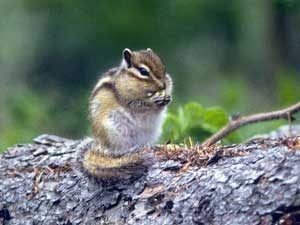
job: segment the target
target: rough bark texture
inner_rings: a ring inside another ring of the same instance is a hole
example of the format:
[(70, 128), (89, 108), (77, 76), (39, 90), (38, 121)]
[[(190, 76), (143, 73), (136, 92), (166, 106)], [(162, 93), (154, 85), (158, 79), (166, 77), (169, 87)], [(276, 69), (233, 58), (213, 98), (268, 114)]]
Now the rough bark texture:
[(244, 155), (228, 157), (217, 157), (206, 166), (188, 166), (181, 161), (167, 160), (156, 160), (145, 175), (135, 180), (124, 183), (106, 184), (90, 178), (82, 170), (77, 158), (79, 152), (88, 147), (92, 139), (78, 140), (71, 140), (49, 135), (42, 135), (35, 139), (33, 144), (17, 145), (7, 150), (0, 158), (0, 224), (65, 224), (69, 225), (84, 224), (223, 224), (296, 224), (300, 214), (300, 138), (278, 139), (260, 138), (243, 144), (226, 147), (222, 150), (245, 152)]

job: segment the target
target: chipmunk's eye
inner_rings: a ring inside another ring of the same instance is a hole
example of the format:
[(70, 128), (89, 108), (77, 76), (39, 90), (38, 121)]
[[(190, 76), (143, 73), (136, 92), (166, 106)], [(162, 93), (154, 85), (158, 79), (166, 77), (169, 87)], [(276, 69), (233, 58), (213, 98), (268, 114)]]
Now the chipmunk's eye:
[(142, 67), (138, 67), (137, 69), (138, 69), (141, 75), (145, 76), (149, 76), (149, 71), (146, 69)]

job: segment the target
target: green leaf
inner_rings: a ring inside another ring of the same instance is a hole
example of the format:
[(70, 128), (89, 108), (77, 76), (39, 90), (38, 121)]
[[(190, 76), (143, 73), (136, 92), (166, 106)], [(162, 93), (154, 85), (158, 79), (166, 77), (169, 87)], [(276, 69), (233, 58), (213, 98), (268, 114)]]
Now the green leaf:
[[(163, 126), (163, 135), (162, 140), (167, 141), (169, 140), (174, 143), (178, 143), (189, 140), (191, 139), (193, 143), (204, 141), (204, 140), (227, 124), (228, 120), (228, 114), (225, 110), (220, 107), (212, 107), (205, 109), (203, 106), (196, 102), (190, 102), (183, 106), (178, 107), (175, 113), (168, 113), (167, 117)], [(231, 141), (238, 141), (241, 139), (239, 133), (233, 133), (224, 139), (227, 144)]]
[(198, 124), (203, 122), (203, 118), (205, 111), (205, 109), (199, 104), (195, 102), (189, 102), (191, 103), (187, 103), (184, 107), (184, 113), (187, 121), (190, 126), (192, 122), (194, 125), (195, 123), (199, 123)]
[(168, 141), (175, 142), (180, 139), (181, 134), (180, 129), (181, 131), (180, 125), (181, 127), (178, 117), (170, 113), (168, 113), (168, 114), (163, 125), (163, 134), (161, 140), (164, 142)]
[(218, 107), (213, 107), (206, 109), (204, 116), (204, 122), (208, 124), (213, 127), (217, 128), (218, 129), (222, 127), (228, 123), (229, 117), (227, 113), (222, 108)]

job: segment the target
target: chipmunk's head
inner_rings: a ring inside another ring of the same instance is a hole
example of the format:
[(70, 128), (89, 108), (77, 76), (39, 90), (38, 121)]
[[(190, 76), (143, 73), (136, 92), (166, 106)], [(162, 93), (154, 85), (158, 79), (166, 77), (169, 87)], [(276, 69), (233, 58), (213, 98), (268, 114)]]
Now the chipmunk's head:
[(126, 47), (123, 52), (123, 59), (120, 68), (120, 72), (116, 79), (116, 83), (117, 89), (125, 100), (129, 107), (136, 109), (161, 109), (165, 106), (170, 103), (171, 99), (172, 85), (172, 81), (170, 77), (166, 72), (165, 66), (160, 57), (149, 48), (145, 50), (136, 51), (132, 51)]

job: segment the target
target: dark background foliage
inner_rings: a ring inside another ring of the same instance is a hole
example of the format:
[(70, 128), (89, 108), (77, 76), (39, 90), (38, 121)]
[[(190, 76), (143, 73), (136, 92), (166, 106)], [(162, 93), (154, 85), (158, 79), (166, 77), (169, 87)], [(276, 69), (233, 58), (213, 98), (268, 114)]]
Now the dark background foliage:
[[(14, 1), (0, 0), (0, 150), (9, 145), (29, 141), (32, 137), (45, 132), (73, 138), (79, 138), (89, 134), (89, 127), (87, 117), (87, 100), (89, 92), (101, 73), (111, 67), (118, 65), (121, 59), (121, 53), (124, 48), (139, 49), (150, 47), (162, 56), (175, 82), (174, 101), (170, 111), (176, 111), (177, 106), (189, 101), (197, 101), (206, 107), (219, 105), (231, 114), (238, 111), (243, 114), (274, 109), (299, 101), (300, 69), (300, 2), (296, 0), (255, 0), (251, 1), (227, 0), (168, 0), (162, 1), (118, 0), (89, 1), (73, 0), (20, 0)], [(244, 130), (244, 136), (276, 126), (277, 122), (266, 125), (260, 125)]]

